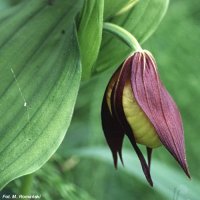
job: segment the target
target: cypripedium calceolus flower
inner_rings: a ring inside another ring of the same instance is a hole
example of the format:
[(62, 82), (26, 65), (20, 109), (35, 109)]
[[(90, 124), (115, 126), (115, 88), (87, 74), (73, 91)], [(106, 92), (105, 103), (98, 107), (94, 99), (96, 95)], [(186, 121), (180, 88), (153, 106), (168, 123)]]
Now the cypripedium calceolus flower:
[[(178, 109), (174, 101), (167, 91), (160, 80), (155, 60), (151, 53), (145, 50), (137, 51), (127, 58), (119, 68), (115, 72), (108, 84), (104, 96), (102, 106), (102, 124), (105, 136), (113, 156), (115, 167), (117, 167), (117, 160), (118, 154), (123, 164), (121, 152), (124, 135), (128, 137), (140, 160), (146, 178), (151, 185), (153, 185), (150, 173), (150, 165), (152, 149), (157, 148), (163, 144), (178, 162), (187, 175), (189, 177), (190, 177), (185, 154), (183, 127), (181, 117)], [(145, 145), (147, 149), (148, 163), (145, 159), (137, 144)]]

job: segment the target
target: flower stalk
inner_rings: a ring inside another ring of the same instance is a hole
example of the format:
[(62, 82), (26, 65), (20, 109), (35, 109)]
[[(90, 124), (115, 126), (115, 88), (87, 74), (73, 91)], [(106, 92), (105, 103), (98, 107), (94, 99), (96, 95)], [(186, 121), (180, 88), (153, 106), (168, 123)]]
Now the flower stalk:
[(104, 22), (103, 27), (104, 30), (109, 32), (113, 34), (129, 46), (132, 50), (141, 51), (142, 51), (142, 49), (138, 41), (137, 40), (131, 33), (119, 26), (118, 25), (106, 22)]

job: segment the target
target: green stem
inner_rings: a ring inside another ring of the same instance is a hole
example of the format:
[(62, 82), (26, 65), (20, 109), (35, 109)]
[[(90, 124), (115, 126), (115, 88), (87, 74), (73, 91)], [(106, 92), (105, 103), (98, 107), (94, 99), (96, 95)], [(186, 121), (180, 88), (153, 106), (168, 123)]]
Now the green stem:
[(31, 193), (33, 182), (34, 176), (33, 172), (32, 174), (29, 174), (23, 177), (22, 178), (22, 183), (20, 191), (20, 194), (25, 195), (30, 195)]
[(142, 49), (139, 43), (135, 37), (129, 32), (123, 28), (117, 25), (111, 23), (105, 22), (103, 26), (103, 28), (104, 30), (109, 32), (113, 34), (118, 37), (118, 38), (124, 42), (132, 49), (138, 51), (142, 51)]

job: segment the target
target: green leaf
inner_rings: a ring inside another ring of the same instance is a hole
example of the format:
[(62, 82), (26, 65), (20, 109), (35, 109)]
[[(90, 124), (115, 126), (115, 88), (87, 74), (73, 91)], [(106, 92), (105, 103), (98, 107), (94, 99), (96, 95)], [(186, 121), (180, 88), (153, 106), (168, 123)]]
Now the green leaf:
[(0, 169), (0, 188), (15, 178), (35, 171), (41, 167), (52, 155), (56, 151), (63, 139), (68, 128), (71, 119), (76, 98), (80, 83), (81, 73), (79, 54), (74, 19), (80, 9), (81, 1), (75, 3), (70, 1), (56, 0), (53, 6), (48, 5), (46, 0), (32, 0), (27, 1), (0, 14), (0, 75), (0, 111), (1, 115), (0, 120), (0, 158), (1, 162)]
[[(144, 1), (140, 1), (132, 8), (128, 11), (114, 17), (109, 21), (113, 23), (121, 26), (126, 29), (134, 35), (141, 44), (148, 39), (156, 29), (164, 16), (166, 12), (168, 5), (169, 0), (146, 0)], [(100, 53), (97, 62), (94, 68), (93, 75), (101, 72), (108, 68), (114, 67), (118, 67), (129, 54), (132, 51), (127, 46), (112, 35), (108, 33), (104, 33)]]
[[(154, 190), (162, 194), (165, 198), (170, 199), (176, 199), (183, 200), (187, 199), (198, 200), (199, 198), (199, 191), (200, 183), (196, 180), (190, 180), (182, 173), (166, 165), (155, 159), (153, 159), (151, 170), (152, 176), (154, 183)], [(133, 176), (146, 184), (147, 184), (142, 171), (141, 166), (136, 155), (132, 151), (123, 149), (123, 153), (124, 167), (120, 165), (118, 168), (129, 175)], [(102, 147), (91, 147), (87, 148), (80, 148), (75, 150), (71, 150), (70, 153), (78, 156), (90, 158), (99, 160), (109, 164), (113, 165), (113, 161), (111, 155), (106, 148)], [(113, 168), (114, 171), (114, 165)]]
[(122, 12), (126, 11), (132, 8), (139, 0), (105, 0), (104, 5), (104, 19), (107, 20)]
[(81, 58), (83, 70), (83, 79), (86, 79), (90, 77), (92, 68), (97, 58), (99, 51), (102, 38), (103, 17), (104, 4), (104, 0), (85, 0), (84, 8), (82, 14), (78, 32), (79, 43), (80, 45)]

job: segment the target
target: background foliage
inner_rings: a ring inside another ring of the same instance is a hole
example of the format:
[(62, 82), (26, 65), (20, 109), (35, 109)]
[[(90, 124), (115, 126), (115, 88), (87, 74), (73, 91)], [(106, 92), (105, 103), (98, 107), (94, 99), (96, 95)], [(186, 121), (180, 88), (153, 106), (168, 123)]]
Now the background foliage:
[[(148, 186), (144, 179), (134, 152), (128, 141), (125, 141), (125, 168), (121, 168), (116, 171), (111, 163), (112, 159), (104, 138), (101, 128), (99, 113), (102, 96), (107, 81), (113, 69), (107, 71), (98, 76), (93, 77), (90, 81), (82, 83), (72, 122), (64, 141), (57, 152), (46, 165), (36, 172), (33, 187), (32, 193), (41, 194), (46, 199), (83, 199), (110, 200), (114, 199), (119, 200), (124, 199), (128, 200), (139, 199), (171, 199), (175, 200), (188, 199), (194, 200), (198, 199), (200, 184), (200, 164), (199, 151), (200, 140), (198, 136), (198, 132), (200, 127), (199, 118), (200, 108), (199, 104), (200, 94), (200, 72), (199, 68), (200, 58), (199, 42), (200, 28), (199, 24), (200, 16), (200, 4), (198, 0), (173, 0), (170, 4), (167, 14), (159, 27), (152, 37), (142, 45), (153, 53), (157, 61), (161, 77), (167, 88), (176, 101), (181, 111), (184, 123), (187, 157), (192, 177), (191, 181), (187, 179), (177, 164), (163, 147), (154, 151), (154, 157), (152, 167), (152, 176), (155, 182), (155, 186), (153, 189)], [(5, 187), (2, 193), (19, 193), (20, 187), (22, 183), (22, 179), (17, 179)]]

